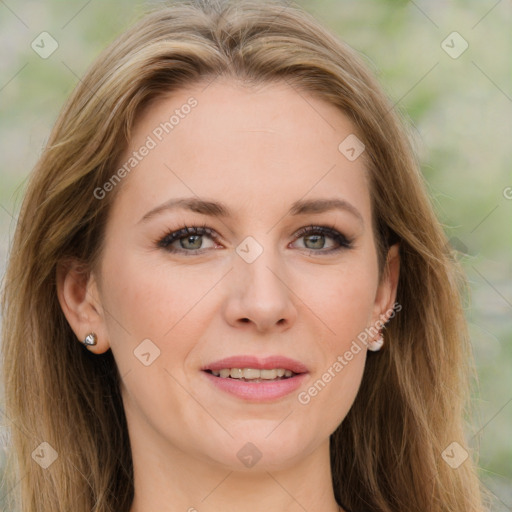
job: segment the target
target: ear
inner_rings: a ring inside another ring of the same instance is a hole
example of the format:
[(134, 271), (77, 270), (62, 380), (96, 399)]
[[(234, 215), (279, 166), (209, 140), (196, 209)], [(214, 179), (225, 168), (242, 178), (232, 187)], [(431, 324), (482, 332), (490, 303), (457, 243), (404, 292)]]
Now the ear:
[(92, 272), (88, 271), (83, 264), (74, 261), (60, 262), (57, 267), (57, 295), (62, 310), (70, 326), (81, 343), (88, 333), (94, 332), (97, 336), (97, 345), (87, 346), (88, 350), (98, 354), (107, 351), (110, 347), (107, 334), (97, 281)]
[(385, 324), (392, 312), (394, 307), (399, 277), (400, 266), (399, 243), (396, 243), (389, 248), (386, 261), (376, 295), (372, 320), (372, 324), (379, 328), (381, 324)]

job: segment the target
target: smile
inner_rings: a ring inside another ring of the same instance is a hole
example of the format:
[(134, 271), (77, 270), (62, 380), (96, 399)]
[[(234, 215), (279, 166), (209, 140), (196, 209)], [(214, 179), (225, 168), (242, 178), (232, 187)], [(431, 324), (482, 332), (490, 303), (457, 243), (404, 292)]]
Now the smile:
[[(278, 376), (282, 369), (259, 370), (250, 368), (235, 368), (234, 377), (231, 376), (232, 368), (223, 370), (224, 378), (221, 374), (221, 370), (215, 371), (215, 375), (213, 370), (203, 370), (201, 373), (205, 376), (209, 383), (218, 390), (231, 396), (248, 402), (259, 403), (276, 401), (287, 397), (294, 396), (296, 391), (302, 384), (309, 373), (303, 373), (297, 374), (287, 370), (284, 375)], [(247, 378), (242, 376), (247, 369), (253, 377)], [(226, 374), (229, 370), (229, 376)]]
[(209, 370), (214, 376), (222, 378), (228, 378), (246, 381), (246, 382), (250, 381), (257, 382), (273, 380), (281, 380), (289, 378), (297, 374), (290, 370), (282, 368), (270, 369), (242, 368), (226, 368), (219, 370)]

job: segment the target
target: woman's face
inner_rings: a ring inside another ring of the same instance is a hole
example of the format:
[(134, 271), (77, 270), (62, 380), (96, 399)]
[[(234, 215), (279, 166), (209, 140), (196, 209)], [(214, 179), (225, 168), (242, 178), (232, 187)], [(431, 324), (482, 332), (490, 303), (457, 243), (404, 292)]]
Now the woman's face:
[[(118, 168), (126, 167), (105, 191), (120, 186), (107, 226), (104, 250), (97, 278), (98, 326), (100, 342), (96, 351), (112, 349), (122, 380), (122, 391), (133, 450), (151, 450), (155, 455), (178, 453), (238, 471), (256, 464), (267, 469), (289, 466), (328, 446), (328, 439), (349, 411), (361, 383), (367, 348), (358, 339), (393, 304), (395, 283), (390, 277), (379, 284), (376, 248), (372, 230), (370, 199), (364, 164), (351, 122), (334, 107), (281, 82), (250, 89), (228, 80), (217, 80), (185, 89), (154, 102), (138, 120), (130, 144)], [(296, 376), (282, 378), (282, 370), (292, 370)], [(186, 226), (190, 233), (170, 236)], [(241, 374), (236, 368), (257, 370)], [(241, 375), (260, 382), (236, 379)]]

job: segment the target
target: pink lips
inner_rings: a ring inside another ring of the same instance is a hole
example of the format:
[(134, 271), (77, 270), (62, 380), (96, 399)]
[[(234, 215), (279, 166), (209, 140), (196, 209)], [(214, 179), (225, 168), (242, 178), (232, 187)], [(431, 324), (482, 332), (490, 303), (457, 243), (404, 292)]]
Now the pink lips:
[[(202, 368), (204, 376), (214, 385), (223, 391), (248, 401), (261, 402), (276, 400), (290, 394), (298, 388), (306, 377), (308, 370), (306, 366), (295, 360), (281, 356), (272, 356), (262, 359), (252, 356), (233, 356), (208, 364)], [(251, 382), (228, 378), (217, 377), (205, 370), (212, 370), (219, 371), (226, 368), (244, 368), (267, 369), (280, 368), (294, 372), (293, 376), (285, 379), (265, 382)]]
[(299, 374), (308, 372), (307, 367), (298, 361), (282, 356), (277, 355), (264, 358), (258, 358), (254, 356), (234, 356), (213, 362), (203, 367), (202, 370), (213, 370), (218, 371), (227, 368), (245, 368), (266, 369), (281, 368), (290, 370), (295, 373)]

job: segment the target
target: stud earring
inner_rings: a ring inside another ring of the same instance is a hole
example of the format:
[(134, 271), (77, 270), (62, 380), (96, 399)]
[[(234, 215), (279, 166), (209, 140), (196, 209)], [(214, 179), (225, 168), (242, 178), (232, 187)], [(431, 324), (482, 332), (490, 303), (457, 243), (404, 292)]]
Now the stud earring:
[(384, 343), (384, 337), (381, 330), (380, 330), (379, 334), (379, 338), (368, 343), (368, 350), (373, 351), (379, 351), (382, 347)]
[(94, 332), (90, 332), (92, 333), (87, 334), (82, 344), (87, 347), (88, 346), (92, 346), (97, 344), (97, 336)]

